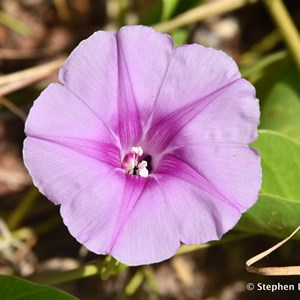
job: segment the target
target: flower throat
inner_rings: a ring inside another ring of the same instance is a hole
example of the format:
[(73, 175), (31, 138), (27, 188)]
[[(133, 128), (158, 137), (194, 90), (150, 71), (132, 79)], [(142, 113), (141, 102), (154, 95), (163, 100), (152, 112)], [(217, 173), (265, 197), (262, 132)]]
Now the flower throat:
[(151, 166), (151, 162), (152, 158), (149, 154), (143, 157), (143, 152), (144, 154), (142, 147), (138, 146), (139, 147), (132, 147), (130, 153), (126, 154), (124, 158), (122, 163), (122, 167), (128, 174), (135, 175), (143, 177), (148, 177), (152, 169)]

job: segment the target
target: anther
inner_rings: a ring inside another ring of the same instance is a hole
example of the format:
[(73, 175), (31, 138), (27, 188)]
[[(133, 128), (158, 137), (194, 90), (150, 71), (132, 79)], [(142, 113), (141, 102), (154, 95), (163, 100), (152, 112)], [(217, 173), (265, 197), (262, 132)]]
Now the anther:
[(143, 160), (144, 161), (141, 161), (138, 165), (138, 169), (137, 174), (142, 177), (148, 177), (149, 173), (147, 167), (147, 162)]
[(131, 152), (135, 154), (140, 157), (141, 156), (143, 155), (143, 149), (139, 146), (137, 147), (132, 147)]

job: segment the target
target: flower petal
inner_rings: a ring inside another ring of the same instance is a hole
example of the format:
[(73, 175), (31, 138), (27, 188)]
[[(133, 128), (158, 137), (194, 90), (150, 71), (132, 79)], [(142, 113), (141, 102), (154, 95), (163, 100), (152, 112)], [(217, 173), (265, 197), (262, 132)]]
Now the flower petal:
[[(202, 243), (219, 238), (236, 224), (242, 213), (256, 202), (261, 180), (260, 160), (257, 151), (245, 145), (256, 139), (256, 132), (259, 116), (258, 104), (253, 86), (241, 77), (236, 64), (225, 53), (197, 45), (186, 45), (174, 49), (170, 37), (143, 26), (131, 26), (120, 29), (118, 33), (97, 32), (78, 46), (69, 57), (60, 72), (59, 78), (63, 85), (53, 83), (41, 95), (32, 108), (26, 126), (27, 137), (24, 143), (24, 160), (35, 184), (43, 194), (56, 204), (61, 204), (61, 214), (71, 234), (91, 251), (100, 254), (111, 254), (122, 262), (131, 265), (155, 263), (171, 257), (182, 242), (189, 244)], [(132, 148), (141, 146), (152, 165), (150, 175), (145, 178), (128, 174), (121, 169), (122, 159)]]
[(35, 184), (44, 195), (50, 200), (56, 204), (61, 204), (61, 214), (66, 225), (71, 233), (78, 241), (86, 246), (89, 250), (99, 254), (109, 254), (122, 229), (127, 222), (142, 192), (146, 182), (143, 178), (126, 174), (121, 169), (114, 169), (110, 166), (94, 158), (81, 154), (66, 147), (52, 142), (38, 139), (29, 136), (24, 143), (24, 161), (32, 177)]
[(232, 83), (240, 78), (240, 74), (237, 66), (233, 59), (221, 51), (195, 44), (190, 45), (185, 45), (177, 47), (174, 52), (173, 57), (171, 61), (163, 84), (160, 91), (155, 109), (155, 120), (170, 114), (185, 105), (191, 104), (208, 96), (218, 90)]
[(162, 182), (161, 186), (168, 192), (168, 204), (176, 222), (181, 242), (188, 244), (197, 244), (218, 239), (235, 225), (243, 212), (254, 204), (258, 196), (258, 192), (261, 184), (261, 170), (259, 164), (259, 156), (247, 146), (242, 147), (240, 146), (228, 148), (215, 145), (210, 146), (204, 145), (204, 149), (199, 145), (193, 148), (181, 148), (176, 151), (177, 156), (173, 155), (167, 155), (162, 159), (160, 167), (156, 172)]
[(68, 90), (60, 84), (51, 84), (44, 90), (36, 101), (35, 101), (25, 125), (25, 131), (28, 136), (50, 141), (57, 143), (102, 160), (114, 165), (119, 165), (119, 151), (116, 145), (118, 140), (114, 135), (98, 117), (80, 100)]
[(257, 128), (259, 124), (259, 118), (260, 114), (258, 101), (255, 96), (255, 89), (248, 81), (242, 79), (229, 86), (187, 124), (178, 131), (171, 143), (172, 146), (179, 145), (185, 145), (202, 142), (203, 143), (237, 144), (244, 145), (249, 144), (257, 139)]
[(144, 125), (146, 124), (153, 109), (160, 89), (168, 69), (168, 66), (174, 50), (173, 45), (173, 40), (167, 34), (163, 34), (155, 31), (151, 28), (144, 26), (127, 26), (120, 29), (117, 35), (118, 37), (118, 46), (120, 49), (127, 69), (129, 80), (130, 80), (135, 101), (141, 119)]
[(103, 176), (94, 178), (84, 189), (79, 189), (75, 197), (72, 202), (63, 202), (60, 211), (65, 224), (68, 228), (71, 234), (75, 237), (77, 241), (84, 245), (91, 251), (98, 254), (109, 254), (116, 235), (120, 221), (121, 208), (124, 203), (123, 198), (126, 183), (124, 179), (125, 173), (111, 171)]
[(61, 69), (60, 68), (59, 79), (64, 85), (81, 99), (90, 109), (94, 111), (96, 115), (110, 125), (116, 133), (118, 129), (118, 109), (117, 105), (118, 93), (118, 56), (117, 49), (116, 34), (112, 32), (99, 31), (80, 43), (72, 52)]
[(204, 141), (233, 142), (246, 144), (256, 139), (256, 131), (259, 120), (259, 108), (253, 86), (245, 80), (241, 79), (235, 62), (223, 52), (212, 49), (205, 48), (199, 45), (188, 45), (176, 49), (159, 96), (153, 119), (152, 126), (148, 132), (147, 137), (149, 144), (157, 144), (159, 152), (169, 145), (173, 138), (186, 142)]
[(115, 133), (119, 134), (122, 147), (127, 148), (135, 144), (140, 138), (142, 133), (141, 120), (147, 120), (152, 110), (160, 87), (163, 81), (173, 49), (173, 43), (169, 36), (156, 32), (152, 29), (144, 26), (127, 26), (120, 29), (117, 34), (108, 32), (99, 31), (79, 44), (77, 48), (73, 51), (60, 71), (59, 78), (61, 82), (87, 104)]
[(189, 146), (189, 144), (202, 143), (225, 143), (229, 144), (233, 143), (245, 145), (257, 139), (257, 127), (259, 123), (259, 108), (258, 101), (255, 97), (255, 91), (252, 85), (245, 80), (241, 79), (233, 83), (192, 104), (184, 106), (158, 122), (152, 126), (147, 135), (148, 140), (150, 145), (156, 148), (156, 151), (162, 151), (169, 146), (172, 148), (181, 145)]
[(128, 176), (119, 170), (114, 170), (109, 166), (93, 158), (81, 154), (63, 146), (51, 142), (30, 137), (24, 141), (24, 161), (32, 177), (35, 184), (44, 195), (50, 200), (56, 204), (61, 204), (61, 214), (66, 225), (73, 236), (90, 250), (99, 254), (109, 254), (117, 234), (133, 208), (137, 199), (134, 195), (137, 191), (138, 185), (135, 185), (135, 190), (129, 191), (125, 178), (128, 177), (138, 179), (138, 177)]
[(260, 157), (257, 151), (251, 147), (236, 145), (222, 145), (212, 144), (210, 145), (201, 145), (185, 148), (178, 149), (176, 152), (181, 158), (183, 160), (199, 173), (203, 175), (208, 181), (213, 182), (217, 189), (218, 189), (230, 199), (241, 205), (241, 212), (244, 212), (252, 206), (256, 202), (261, 185), (262, 177), (262, 172), (260, 164)]
[(111, 253), (114, 257), (120, 261), (130, 265), (150, 264), (164, 260), (174, 255), (180, 245), (177, 231), (173, 217), (171, 215), (166, 202), (166, 196), (159, 184), (152, 178), (148, 178), (147, 186), (145, 187), (129, 217), (119, 234), (113, 246)]
[(113, 171), (112, 166), (92, 157), (84, 155), (65, 146), (48, 141), (32, 137), (27, 137), (24, 142), (23, 156), (25, 164), (32, 178), (34, 183), (47, 198), (56, 204), (69, 202), (76, 197), (78, 191), (90, 186), (90, 182), (95, 182), (96, 177), (100, 181), (105, 180), (105, 176)]
[(234, 207), (218, 199), (213, 195), (189, 182), (185, 180), (168, 175), (164, 175), (161, 179), (162, 185), (165, 191), (168, 195), (167, 202), (168, 208), (175, 221), (180, 241), (186, 244), (199, 244), (208, 242), (213, 240), (217, 240), (235, 225), (242, 214)]
[(249, 208), (256, 202), (261, 184), (262, 176), (260, 164), (260, 157), (255, 149), (247, 146), (235, 145), (203, 144), (191, 145), (174, 150), (174, 155), (167, 155), (162, 159), (160, 167), (156, 172), (159, 173), (172, 175), (185, 180), (214, 196), (218, 202), (222, 201), (236, 208), (242, 213)]

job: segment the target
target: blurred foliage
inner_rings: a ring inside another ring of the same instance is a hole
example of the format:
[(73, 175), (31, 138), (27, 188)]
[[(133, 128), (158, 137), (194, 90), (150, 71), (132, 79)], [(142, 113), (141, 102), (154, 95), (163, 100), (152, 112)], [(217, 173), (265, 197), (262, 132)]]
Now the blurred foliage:
[[(201, 4), (206, 2), (208, 0), (188, 0), (190, 1), (183, 0), (179, 0), (174, 10), (174, 13), (169, 16), (172, 17), (173, 17), (178, 15), (191, 9), (192, 8), (196, 7)], [(168, 1), (172, 2), (171, 0)]]
[(150, 25), (155, 24), (160, 22), (158, 21), (165, 21), (177, 16), (199, 5), (206, 0), (188, 0), (190, 1), (182, 0), (158, 0), (160, 1), (154, 0), (156, 1), (150, 1), (145, 5), (149, 9), (144, 9), (141, 16), (140, 23), (146, 25)]
[[(261, 110), (261, 128), (271, 129), (280, 132), (300, 141), (300, 84), (299, 86), (300, 79), (298, 71), (292, 61), (289, 61), (285, 66), (280, 68), (276, 65), (269, 69), (266, 74), (257, 85), (258, 87), (258, 93), (264, 93)], [(270, 86), (268, 90), (261, 91), (263, 83), (268, 77), (271, 78), (271, 74), (276, 74), (277, 80)]]
[(163, 4), (162, 12), (162, 16), (161, 19), (164, 20), (164, 21), (169, 19), (172, 15), (176, 9), (177, 6), (179, 2), (179, 0), (162, 0)]
[(170, 18), (178, 15), (190, 9), (199, 5), (205, 1), (206, 0), (191, 0), (187, 1), (183, 0), (162, 0), (162, 15), (161, 19), (164, 21), (170, 19)]

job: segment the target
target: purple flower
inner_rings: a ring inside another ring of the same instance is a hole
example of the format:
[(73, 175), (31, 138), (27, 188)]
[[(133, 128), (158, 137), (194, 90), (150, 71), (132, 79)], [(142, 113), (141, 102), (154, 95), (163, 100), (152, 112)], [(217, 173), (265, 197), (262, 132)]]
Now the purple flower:
[(129, 26), (121, 28), (117, 33), (99, 31), (78, 45), (59, 72), (60, 83), (51, 84), (43, 91), (32, 107), (26, 125), (27, 138), (24, 143), (24, 160), (35, 184), (53, 203), (61, 205), (61, 215), (71, 234), (91, 251), (100, 254), (110, 254), (120, 261), (130, 265), (148, 264), (161, 261), (171, 257), (182, 243), (189, 244), (199, 244), (218, 239), (235, 225), (243, 212), (255, 203), (261, 183), (260, 159), (258, 153), (247, 145), (257, 138), (257, 126), (259, 122), (259, 107), (253, 86), (241, 77), (235, 62), (223, 52), (193, 44), (174, 48), (170, 37), (143, 26)]

